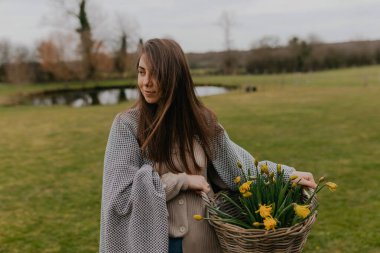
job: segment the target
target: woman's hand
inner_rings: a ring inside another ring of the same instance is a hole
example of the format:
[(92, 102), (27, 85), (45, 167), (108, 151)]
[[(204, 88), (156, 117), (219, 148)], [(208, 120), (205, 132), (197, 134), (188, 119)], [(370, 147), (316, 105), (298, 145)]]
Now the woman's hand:
[(317, 186), (317, 184), (315, 182), (312, 174), (308, 172), (307, 172), (296, 171), (291, 174), (291, 178), (292, 176), (296, 176), (298, 177), (294, 179), (291, 181), (301, 185), (311, 188), (315, 189)]
[(200, 175), (191, 175), (187, 174), (188, 188), (189, 190), (193, 190), (199, 193), (202, 191), (206, 193), (208, 193), (210, 190), (210, 186), (205, 178), (206, 177), (204, 177)]

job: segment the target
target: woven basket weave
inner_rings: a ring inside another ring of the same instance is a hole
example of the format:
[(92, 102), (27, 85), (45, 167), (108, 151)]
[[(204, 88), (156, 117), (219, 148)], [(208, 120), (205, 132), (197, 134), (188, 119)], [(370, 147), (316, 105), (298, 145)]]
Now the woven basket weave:
[[(269, 232), (263, 229), (247, 229), (231, 224), (223, 222), (212, 209), (208, 209), (207, 214), (210, 223), (214, 228), (224, 253), (244, 253), (248, 252), (261, 253), (297, 253), (302, 252), (304, 246), (311, 228), (316, 219), (317, 211), (316, 211), (307, 219), (303, 222), (287, 228), (281, 228)], [(214, 198), (210, 200), (205, 199), (210, 204), (218, 207), (225, 212), (234, 216), (238, 217), (239, 213), (233, 205), (221, 198), (219, 194), (216, 194)], [(315, 207), (317, 203), (316, 197), (314, 197), (311, 203), (311, 207)]]

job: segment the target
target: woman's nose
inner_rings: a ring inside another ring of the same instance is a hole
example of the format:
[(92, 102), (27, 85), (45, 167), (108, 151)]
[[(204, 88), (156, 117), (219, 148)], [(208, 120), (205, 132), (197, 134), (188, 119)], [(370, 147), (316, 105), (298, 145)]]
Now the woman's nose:
[(145, 76), (143, 79), (143, 85), (145, 86), (149, 86), (150, 84), (150, 80), (149, 76)]

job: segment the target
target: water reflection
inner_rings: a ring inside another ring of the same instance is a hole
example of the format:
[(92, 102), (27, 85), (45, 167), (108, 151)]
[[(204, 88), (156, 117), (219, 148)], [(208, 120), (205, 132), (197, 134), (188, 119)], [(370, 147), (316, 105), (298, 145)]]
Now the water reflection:
[(83, 97), (78, 98), (71, 102), (70, 105), (74, 107), (82, 107), (84, 106), (93, 104), (93, 99), (87, 94), (83, 94)]
[(119, 98), (121, 93), (121, 90), (117, 89), (110, 89), (112, 90), (107, 90), (99, 92), (97, 96), (99, 101), (99, 104), (104, 105), (111, 105), (116, 104), (119, 102)]
[(125, 89), (124, 91), (126, 99), (126, 100), (130, 101), (128, 100), (134, 100), (138, 98), (139, 94), (138, 90), (136, 88), (134, 89)]
[[(95, 89), (76, 91), (75, 90), (62, 92), (63, 91), (50, 92), (47, 94), (42, 94), (36, 95), (31, 97), (32, 104), (38, 106), (65, 105), (70, 105), (74, 107), (80, 107), (92, 105), (113, 105), (123, 101), (129, 101), (134, 100), (138, 98), (139, 94), (138, 90), (135, 88), (122, 88), (100, 89)], [(195, 89), (196, 94), (201, 97), (206, 96), (222, 94), (228, 92), (228, 88), (217, 86), (197, 86)]]
[(199, 87), (195, 87), (195, 91), (197, 95), (201, 97), (204, 96), (216, 95), (225, 93), (229, 90), (223, 87), (213, 86), (197, 86)]

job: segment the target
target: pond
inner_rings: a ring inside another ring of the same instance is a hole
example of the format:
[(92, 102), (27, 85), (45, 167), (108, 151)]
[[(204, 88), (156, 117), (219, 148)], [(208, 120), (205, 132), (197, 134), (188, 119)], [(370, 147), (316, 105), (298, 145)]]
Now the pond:
[[(59, 90), (47, 91), (40, 93), (31, 95), (23, 102), (37, 106), (67, 105), (74, 107), (80, 107), (94, 105), (113, 105), (125, 101), (129, 101), (137, 99), (139, 95), (138, 90), (132, 86), (115, 86), (111, 87), (98, 87), (86, 89)], [(230, 90), (237, 87), (231, 87), (227, 88), (219, 85), (213, 86), (196, 86), (195, 89), (196, 94), (201, 97), (227, 93)]]

